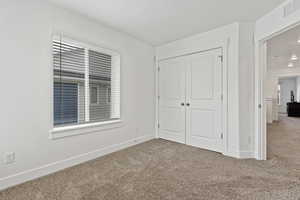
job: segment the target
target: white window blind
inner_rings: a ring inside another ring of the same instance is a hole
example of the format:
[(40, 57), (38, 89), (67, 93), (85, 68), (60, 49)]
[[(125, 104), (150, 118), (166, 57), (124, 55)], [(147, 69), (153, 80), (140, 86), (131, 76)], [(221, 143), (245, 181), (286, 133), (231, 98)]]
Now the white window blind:
[(99, 100), (97, 99), (99, 99), (98, 88), (97, 86), (91, 86), (90, 89), (90, 100), (91, 104), (99, 104)]
[(56, 36), (53, 40), (53, 71), (54, 76), (53, 83), (54, 83), (53, 92), (54, 103), (53, 108), (54, 126), (67, 126), (88, 123), (102, 122), (112, 120), (120, 119), (120, 57), (116, 52), (98, 47), (91, 47), (90, 45), (79, 42), (60, 36)]

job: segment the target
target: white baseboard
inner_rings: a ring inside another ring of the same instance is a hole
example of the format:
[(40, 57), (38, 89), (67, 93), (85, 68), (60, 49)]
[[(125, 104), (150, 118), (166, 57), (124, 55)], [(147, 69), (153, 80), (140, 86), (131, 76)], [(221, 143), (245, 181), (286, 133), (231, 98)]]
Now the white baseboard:
[(239, 154), (239, 159), (246, 159), (255, 158), (254, 153), (255, 152), (249, 151), (240, 151)]
[(166, 140), (167, 140), (183, 144), (185, 144), (185, 140), (184, 136), (177, 136), (165, 133), (160, 133), (159, 138)]
[(153, 134), (140, 137), (136, 138), (126, 141), (122, 143), (113, 145), (106, 147), (90, 152), (82, 154), (63, 160), (52, 163), (33, 169), (29, 170), (19, 173), (6, 177), (0, 179), (0, 190), (3, 190), (7, 188), (32, 180), (36, 179), (41, 177), (64, 169), (87, 161), (92, 160), (110, 153), (115, 152), (134, 145), (148, 141), (155, 138)]
[(246, 159), (255, 158), (254, 152), (250, 151), (230, 151), (226, 153), (223, 154), (226, 156), (235, 158), (240, 159)]

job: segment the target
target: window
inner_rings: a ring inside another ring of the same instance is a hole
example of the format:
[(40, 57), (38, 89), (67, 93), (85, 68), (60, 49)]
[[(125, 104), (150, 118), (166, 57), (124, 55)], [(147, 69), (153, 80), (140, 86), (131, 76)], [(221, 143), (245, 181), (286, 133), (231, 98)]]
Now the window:
[(78, 103), (78, 88), (77, 84), (73, 83), (65, 83), (55, 82), (54, 85), (54, 125), (66, 124), (71, 123), (77, 123), (78, 117), (78, 111), (77, 107)]
[(107, 97), (106, 100), (107, 98), (107, 103), (110, 104), (111, 102), (111, 88), (110, 87), (106, 87), (106, 93)]
[(281, 105), (281, 86), (279, 83), (277, 86), (277, 105)]
[(93, 47), (87, 44), (82, 43), (60, 36), (53, 37), (53, 72), (54, 76), (53, 81), (54, 86), (53, 89), (53, 104), (54, 127), (69, 126), (92, 123), (112, 121), (120, 119), (120, 57), (116, 52), (98, 47)]
[(96, 86), (92, 86), (91, 89), (90, 93), (91, 99), (90, 97), (91, 104), (99, 104), (98, 91), (98, 87)]

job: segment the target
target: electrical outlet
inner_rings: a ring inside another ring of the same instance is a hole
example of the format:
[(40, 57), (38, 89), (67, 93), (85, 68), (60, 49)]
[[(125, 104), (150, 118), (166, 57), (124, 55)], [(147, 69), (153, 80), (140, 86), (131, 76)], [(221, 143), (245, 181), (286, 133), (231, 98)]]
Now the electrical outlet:
[(11, 164), (15, 162), (15, 152), (8, 152), (4, 154), (4, 163), (7, 164)]

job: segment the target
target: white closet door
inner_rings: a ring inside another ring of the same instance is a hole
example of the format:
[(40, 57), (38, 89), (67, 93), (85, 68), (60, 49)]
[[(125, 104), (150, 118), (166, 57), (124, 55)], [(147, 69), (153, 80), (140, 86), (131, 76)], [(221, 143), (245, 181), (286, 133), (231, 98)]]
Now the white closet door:
[(185, 88), (186, 66), (186, 58), (182, 57), (163, 61), (159, 63), (160, 70), (159, 77), (159, 117), (159, 137), (165, 139), (185, 144)]
[(188, 57), (187, 75), (186, 82), (187, 89), (186, 98), (186, 144), (218, 152), (222, 152), (222, 75), (222, 64), (221, 57), (222, 53), (221, 48), (217, 50), (213, 50), (202, 53), (192, 55)]

